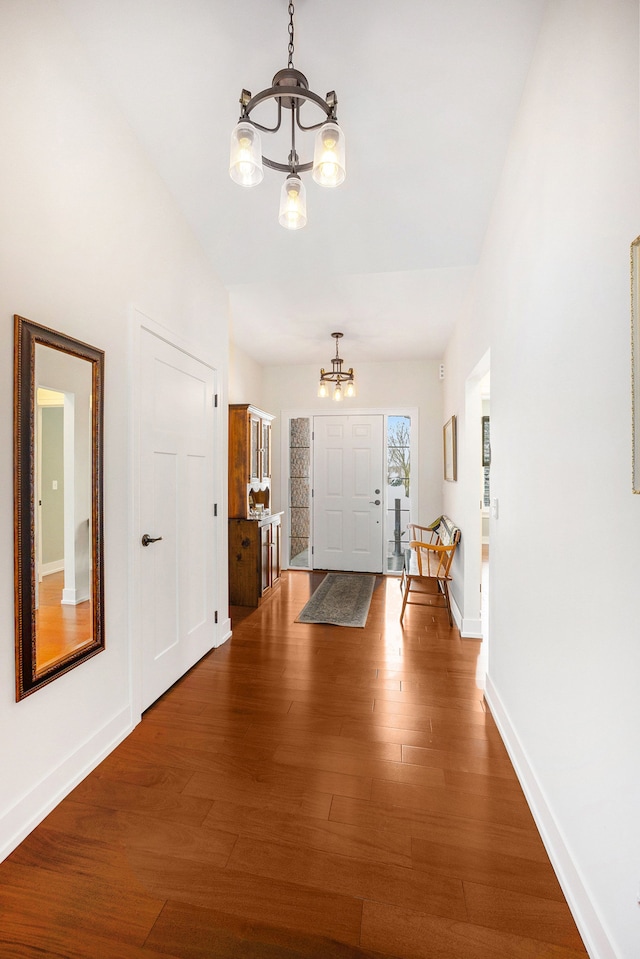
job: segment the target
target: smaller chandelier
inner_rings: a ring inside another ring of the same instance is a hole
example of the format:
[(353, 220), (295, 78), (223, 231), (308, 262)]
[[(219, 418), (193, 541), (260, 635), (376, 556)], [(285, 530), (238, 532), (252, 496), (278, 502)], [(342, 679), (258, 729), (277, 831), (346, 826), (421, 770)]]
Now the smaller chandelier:
[[(241, 113), (237, 124), (232, 133), (229, 170), (232, 180), (242, 186), (251, 187), (260, 183), (264, 177), (263, 164), (287, 175), (280, 194), (279, 224), (290, 230), (300, 229), (307, 224), (306, 191), (299, 173), (310, 171), (315, 182), (324, 187), (339, 186), (345, 178), (345, 150), (344, 135), (337, 122), (337, 99), (335, 91), (330, 91), (324, 99), (309, 89), (306, 77), (293, 67), (294, 39), (294, 3), (288, 4), (289, 22), (288, 66), (275, 74), (270, 87), (253, 96), (250, 91), (243, 89), (240, 97)], [(280, 131), (284, 109), (291, 112), (290, 137), (290, 151), (286, 163), (270, 159), (262, 154), (260, 131), (269, 135)], [(315, 145), (313, 161), (301, 162), (296, 147), (296, 129), (302, 132), (316, 131)], [(269, 127), (260, 124), (251, 114), (254, 109), (266, 100), (274, 100), (278, 107), (273, 126)], [(302, 107), (307, 101), (320, 110), (320, 121), (306, 125), (301, 121)]]
[[(336, 340), (336, 353), (332, 361), (332, 370), (328, 372), (321, 368), (318, 392), (318, 396), (322, 398), (328, 397), (330, 393), (335, 401), (341, 401), (343, 396), (350, 398), (356, 395), (354, 372), (353, 367), (346, 371), (342, 369), (343, 361), (339, 356), (338, 349), (339, 341), (344, 335), (340, 332), (335, 332), (330, 335)], [(331, 383), (334, 389), (329, 388)], [(343, 383), (345, 386), (343, 391)]]

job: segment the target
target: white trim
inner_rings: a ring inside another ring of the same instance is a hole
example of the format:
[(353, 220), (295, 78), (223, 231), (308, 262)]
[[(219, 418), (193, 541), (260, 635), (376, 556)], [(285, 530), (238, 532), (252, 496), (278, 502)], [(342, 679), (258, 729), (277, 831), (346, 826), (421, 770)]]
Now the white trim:
[(568, 845), (546, 796), (538, 781), (534, 770), (501, 698), (489, 675), (486, 676), (485, 698), (501, 735), (565, 897), (589, 955), (593, 959), (617, 959), (618, 954), (606, 932), (600, 917), (592, 903), (582, 876), (571, 856)]
[(482, 623), (480, 619), (464, 619), (455, 598), (450, 589), (449, 594), (451, 610), (455, 624), (459, 631), (461, 638), (483, 640)]
[(483, 640), (482, 620), (480, 618), (476, 619), (472, 618), (462, 618), (459, 628), (461, 637), (463, 638)]
[(62, 594), (61, 605), (70, 605), (75, 606), (90, 600), (90, 596), (88, 593), (84, 595), (79, 595), (78, 589), (72, 588), (64, 588)]
[(216, 644), (216, 648), (223, 644), (231, 638), (232, 634), (232, 622), (229, 617), (220, 624), (219, 640)]
[(27, 793), (20, 796), (13, 805), (0, 819), (0, 834), (8, 837), (0, 849), (0, 862), (10, 854), (74, 788), (114, 750), (129, 734), (137, 723), (132, 721), (131, 711), (128, 706), (123, 709), (44, 777)]

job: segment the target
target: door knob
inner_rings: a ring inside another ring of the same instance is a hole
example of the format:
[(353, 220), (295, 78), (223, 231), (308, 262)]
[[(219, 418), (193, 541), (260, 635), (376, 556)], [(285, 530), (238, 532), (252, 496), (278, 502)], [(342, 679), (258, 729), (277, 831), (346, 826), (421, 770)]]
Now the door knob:
[(381, 500), (377, 499), (374, 501), (370, 501), (370, 504), (379, 505), (380, 505)]
[(154, 538), (149, 535), (145, 533), (141, 539), (142, 546), (146, 547), (155, 542), (162, 540), (162, 537), (158, 537)]

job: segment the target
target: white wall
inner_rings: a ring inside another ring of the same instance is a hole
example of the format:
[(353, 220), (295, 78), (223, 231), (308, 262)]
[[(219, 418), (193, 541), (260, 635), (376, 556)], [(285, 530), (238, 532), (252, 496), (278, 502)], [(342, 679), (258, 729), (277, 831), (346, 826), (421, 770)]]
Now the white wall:
[[(130, 428), (129, 324), (136, 308), (196, 349), (226, 375), (228, 337), (226, 296), (163, 185), (118, 113), (104, 100), (91, 68), (55, 4), (28, 0), (3, 0), (0, 39), (0, 124), (4, 146), (0, 153), (0, 387), (3, 413), (0, 428), (0, 543), (0, 751), (0, 858), (10, 850), (48, 810), (139, 719), (132, 710), (130, 664), (137, 637), (129, 635), (129, 566), (131, 490), (128, 439)], [(106, 651), (16, 705), (14, 693), (12, 406), (13, 313), (61, 331), (105, 350), (105, 587)], [(226, 562), (219, 581), (221, 609), (226, 608)], [(226, 448), (221, 437), (216, 456), (225, 463)]]
[(349, 366), (353, 366), (356, 374), (357, 396), (351, 400), (345, 400), (339, 405), (330, 399), (319, 399), (317, 394), (320, 366), (266, 367), (263, 374), (264, 408), (278, 416), (273, 426), (274, 508), (284, 509), (286, 504), (281, 487), (280, 465), (281, 457), (281, 430), (280, 415), (282, 411), (303, 411), (313, 413), (346, 412), (353, 410), (417, 408), (419, 420), (419, 453), (420, 475), (418, 495), (418, 518), (429, 522), (442, 512), (442, 385), (438, 375), (438, 363), (433, 361), (421, 362), (358, 363), (357, 357), (348, 356)]
[(262, 399), (263, 391), (262, 383), (263, 379), (263, 367), (234, 343), (232, 339), (229, 345), (229, 403), (249, 403), (262, 409), (263, 405)]
[(640, 727), (640, 636), (638, 628), (640, 568), (640, 497), (631, 494), (629, 287), (629, 244), (640, 231), (637, 0), (551, 0), (514, 134), (473, 294), (446, 355), (445, 415), (458, 412), (462, 434), (461, 482), (447, 485), (444, 503), (452, 515), (472, 518), (467, 479), (474, 466), (466, 455), (466, 434), (478, 424), (465, 422), (465, 382), (489, 348), (491, 359), (492, 495), (499, 499), (499, 518), (491, 520), (491, 635), (487, 690), (592, 957), (634, 959), (640, 954), (640, 863), (638, 731)]

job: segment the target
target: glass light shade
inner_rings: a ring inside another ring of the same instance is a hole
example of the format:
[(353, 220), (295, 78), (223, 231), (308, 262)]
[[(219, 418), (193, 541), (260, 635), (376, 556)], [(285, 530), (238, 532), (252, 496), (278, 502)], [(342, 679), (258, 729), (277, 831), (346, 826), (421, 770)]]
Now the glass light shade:
[(345, 158), (345, 144), (344, 135), (337, 123), (328, 120), (318, 131), (316, 135), (312, 175), (315, 182), (322, 186), (333, 187), (340, 185), (344, 180), (346, 175)]
[(345, 389), (344, 394), (346, 398), (351, 398), (356, 396), (356, 392), (355, 381), (351, 380), (347, 382)]
[(284, 227), (291, 230), (299, 229), (305, 226), (307, 222), (306, 203), (306, 190), (298, 174), (290, 174), (285, 181), (281, 191), (279, 215), (279, 223)]
[(319, 383), (318, 389), (317, 396), (321, 398), (327, 398), (329, 394), (328, 386), (326, 381), (322, 380)]
[(234, 129), (231, 136), (231, 143), (229, 172), (232, 180), (242, 186), (249, 187), (256, 185), (262, 181), (264, 174), (262, 165), (261, 142), (259, 132), (249, 123), (241, 120)]
[(333, 394), (333, 400), (338, 402), (342, 400), (343, 396), (341, 386), (339, 382), (335, 386)]

